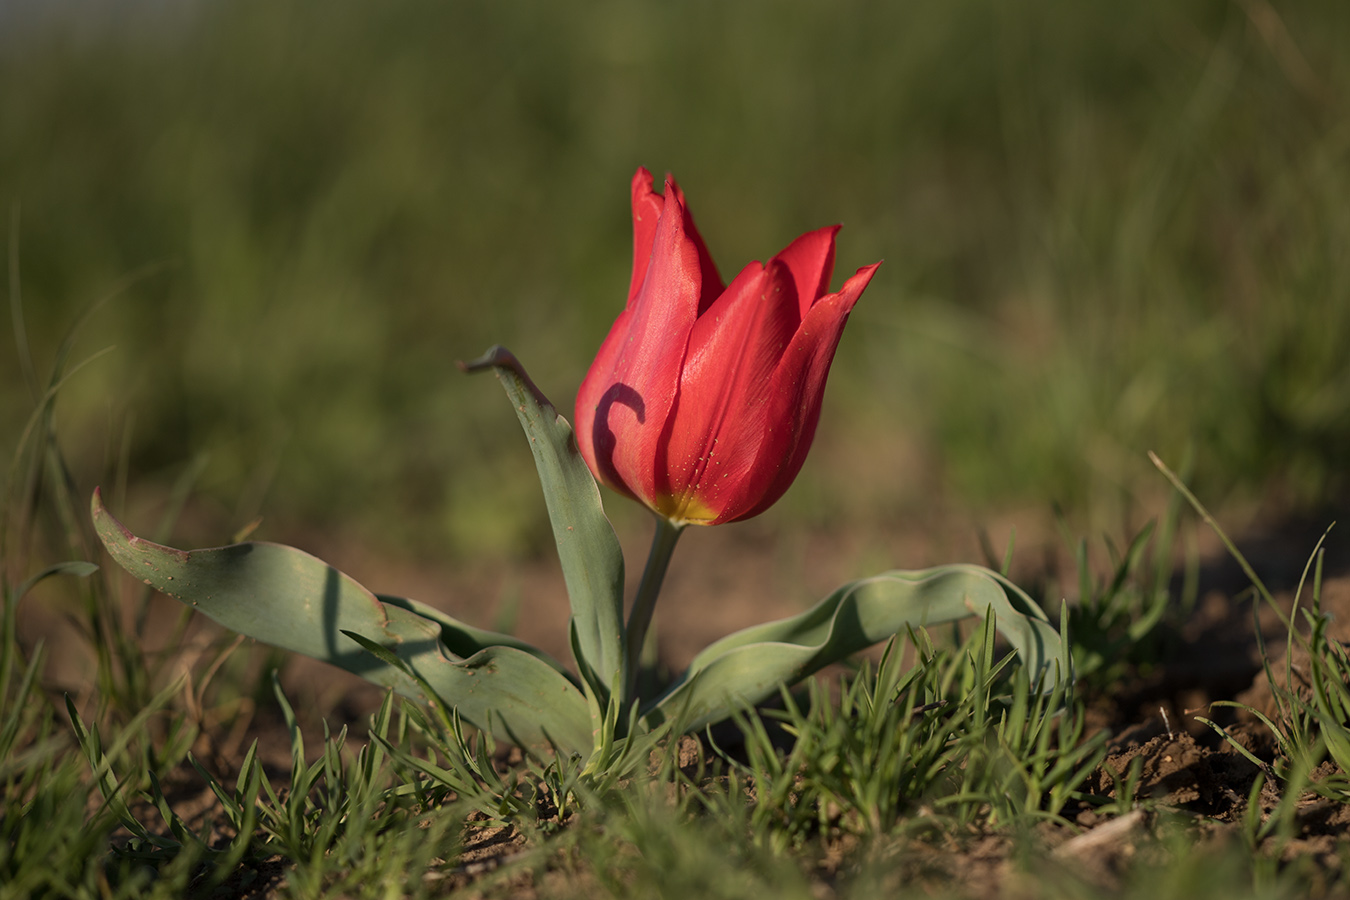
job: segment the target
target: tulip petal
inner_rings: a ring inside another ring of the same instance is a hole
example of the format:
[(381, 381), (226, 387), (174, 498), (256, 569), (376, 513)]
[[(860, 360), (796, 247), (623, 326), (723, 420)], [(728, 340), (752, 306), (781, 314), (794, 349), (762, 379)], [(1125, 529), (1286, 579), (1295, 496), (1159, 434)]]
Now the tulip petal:
[[(653, 175), (644, 167), (639, 167), (631, 183), (634, 242), (633, 267), (627, 306), (632, 306), (640, 290), (652, 256), (657, 223), (664, 204), (664, 198), (653, 190)], [(666, 188), (668, 193), (672, 191), (683, 210), (684, 230), (688, 239), (692, 241), (698, 254), (702, 277), (699, 308), (700, 313), (707, 309), (725, 289), (714, 262), (694, 222), (692, 214), (681, 190), (672, 176), (667, 175)]]
[(637, 296), (614, 324), (579, 391), (577, 408), (578, 444), (591, 468), (607, 485), (641, 498), (652, 497), (655, 485), (653, 462), (678, 386), (689, 336), (696, 317), (702, 289), (702, 262), (698, 245), (686, 233), (684, 212), (677, 189), (669, 179), (652, 244), (651, 258)]
[(694, 243), (699, 257), (701, 277), (701, 291), (698, 311), (701, 316), (725, 292), (725, 287), (717, 268), (694, 222), (692, 213), (673, 177), (668, 176), (668, 189), (674, 190), (684, 212), (684, 228), (686, 236)]
[(669, 480), (661, 494), (671, 499), (672, 509), (662, 511), (673, 518), (691, 521), (726, 515), (726, 507), (737, 504), (761, 444), (776, 437), (763, 394), (797, 328), (798, 304), (793, 277), (785, 264), (775, 258), (766, 269), (756, 262), (745, 268), (726, 291), (694, 325), (667, 440), (665, 466), (658, 457), (658, 472), (665, 471)]
[(628, 297), (628, 307), (632, 306), (642, 286), (650, 260), (658, 221), (663, 205), (663, 198), (653, 190), (653, 175), (644, 167), (639, 167), (631, 183), (633, 228), (633, 268)]
[[(637, 497), (624, 483), (614, 468), (613, 461), (616, 439), (613, 431), (607, 424), (609, 408), (622, 399), (615, 393), (610, 393), (613, 383), (613, 374), (620, 354), (627, 340), (632, 314), (627, 308), (621, 313), (612, 326), (578, 391), (574, 417), (576, 425), (575, 437), (578, 448), (590, 469), (603, 484), (630, 497)], [(645, 421), (645, 411), (633, 403), (630, 396), (629, 401), (639, 422)], [(597, 427), (597, 417), (602, 421)]]
[(835, 258), (835, 236), (841, 226), (836, 225), (803, 234), (775, 257), (785, 263), (791, 272), (796, 285), (800, 320), (821, 296), (827, 291), (832, 276)]
[(859, 269), (837, 293), (820, 298), (804, 318), (774, 373), (766, 392), (768, 400), (767, 422), (792, 423), (791, 429), (780, 426), (774, 440), (763, 443), (744, 489), (746, 495), (759, 498), (748, 510), (730, 517), (719, 518), (716, 524), (753, 517), (764, 511), (782, 496), (800, 471), (812, 443), (818, 422), (826, 382), (838, 343), (850, 312), (880, 264), (876, 263)]

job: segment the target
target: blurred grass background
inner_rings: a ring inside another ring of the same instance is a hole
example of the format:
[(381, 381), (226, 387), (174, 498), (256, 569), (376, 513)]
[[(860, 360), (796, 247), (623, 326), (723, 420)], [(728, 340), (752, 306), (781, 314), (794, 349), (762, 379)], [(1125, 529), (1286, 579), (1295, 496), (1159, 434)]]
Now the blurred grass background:
[[(926, 516), (935, 503), (977, 510), (1058, 503), (1077, 515), (1114, 515), (1166, 490), (1144, 453), (1191, 462), (1202, 496), (1308, 511), (1346, 494), (1350, 436), (1350, 5), (1340, 0), (1153, 0), (1107, 5), (1058, 0), (521, 3), (321, 0), (10, 3), (0, 4), (0, 201), (14, 210), (3, 224), (39, 370), (79, 312), (147, 266), (158, 266), (94, 313), (79, 344), (83, 353), (117, 347), (71, 381), (57, 408), (62, 444), (90, 485), (126, 466), (131, 496), (149, 496), (203, 458), (197, 504), (231, 529), (265, 513), (269, 535), (337, 528), (375, 546), (426, 556), (512, 555), (547, 546), (547, 527), (528, 453), (499, 388), (454, 368), (497, 341), (512, 348), (566, 415), (585, 369), (623, 301), (632, 257), (627, 184), (637, 164), (677, 174), (725, 279), (808, 229), (843, 221), (836, 283), (858, 266), (885, 258), (840, 345), (817, 447), (795, 488), (771, 514), (787, 525), (880, 528)], [(10, 341), (0, 355), (0, 430), (17, 437), (32, 401)]]

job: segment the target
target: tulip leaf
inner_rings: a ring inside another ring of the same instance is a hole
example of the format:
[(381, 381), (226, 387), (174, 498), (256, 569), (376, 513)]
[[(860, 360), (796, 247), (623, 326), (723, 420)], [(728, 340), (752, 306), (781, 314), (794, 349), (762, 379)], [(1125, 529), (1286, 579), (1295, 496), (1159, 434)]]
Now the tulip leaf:
[[(95, 527), (109, 554), (134, 576), (235, 631), (264, 642), (325, 661), (426, 703), (438, 698), (456, 708), (464, 719), (506, 740), (531, 745), (556, 744), (560, 749), (585, 753), (592, 747), (590, 712), (582, 692), (570, 681), (556, 661), (515, 639), (468, 626), (412, 600), (375, 595), (343, 573), (306, 552), (280, 544), (252, 542), (194, 551), (175, 550), (135, 536), (106, 510), (96, 490), (91, 505)], [(388, 649), (404, 665), (396, 666), (367, 651), (345, 631)]]
[[(643, 712), (651, 726), (675, 715), (692, 730), (726, 717), (736, 710), (763, 701), (776, 692), (849, 655), (888, 638), (908, 626), (932, 625), (993, 612), (997, 628), (1015, 649), (1035, 680), (1048, 689), (1059, 674), (1070, 671), (1063, 641), (1033, 601), (996, 573), (978, 566), (954, 565), (919, 571), (893, 571), (844, 585), (811, 609), (796, 616), (748, 628), (721, 639), (699, 653), (679, 680)], [(1003, 587), (1009, 587), (1026, 611), (1016, 608)]]
[(595, 690), (600, 708), (606, 706), (611, 689), (622, 691), (627, 678), (624, 642), (623, 609), (624, 565), (620, 544), (604, 511), (598, 486), (576, 445), (572, 427), (531, 381), (522, 366), (508, 350), (495, 346), (481, 358), (463, 366), (467, 371), (493, 369), (513, 404), (522, 427), (528, 437), (540, 477), (570, 600), (576, 641), (582, 655), (576, 662), (588, 684)]
[(520, 650), (535, 656), (561, 674), (567, 674), (563, 666), (543, 651), (513, 636), (469, 625), (438, 609), (408, 598), (377, 593), (373, 596), (381, 603), (398, 607), (441, 625), (440, 641), (452, 655), (464, 658), (491, 647), (505, 646)]

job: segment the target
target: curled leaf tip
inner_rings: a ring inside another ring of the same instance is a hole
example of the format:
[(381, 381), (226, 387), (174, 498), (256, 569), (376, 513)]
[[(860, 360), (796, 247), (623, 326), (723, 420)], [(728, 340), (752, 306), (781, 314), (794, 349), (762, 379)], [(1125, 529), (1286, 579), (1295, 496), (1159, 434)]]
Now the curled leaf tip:
[(130, 534), (106, 509), (101, 496), (101, 487), (95, 487), (91, 497), (90, 510), (91, 516), (95, 521), (96, 527), (100, 520), (105, 517), (112, 522), (123, 531)]
[(461, 370), (467, 373), (473, 373), (501, 367), (510, 368), (524, 373), (518, 361), (510, 351), (501, 345), (494, 345), (481, 356), (467, 362), (458, 360), (457, 364)]
[(500, 345), (494, 345), (483, 356), (471, 361), (458, 363), (461, 369), (469, 374), (490, 369), (495, 371), (500, 378), (507, 371), (518, 380), (531, 393), (541, 406), (553, 409), (553, 405), (531, 379), (518, 359), (507, 349)]

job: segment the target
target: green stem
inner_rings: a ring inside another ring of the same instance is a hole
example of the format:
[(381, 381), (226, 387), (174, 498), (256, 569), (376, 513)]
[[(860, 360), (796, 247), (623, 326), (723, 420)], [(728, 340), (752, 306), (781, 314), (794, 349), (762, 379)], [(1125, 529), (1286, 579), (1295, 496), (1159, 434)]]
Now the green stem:
[(625, 689), (625, 708), (632, 703), (636, 685), (642, 649), (651, 621), (654, 608), (671, 556), (684, 525), (674, 523), (664, 517), (656, 516), (656, 527), (650, 552), (626, 627), (626, 656), (628, 677)]

